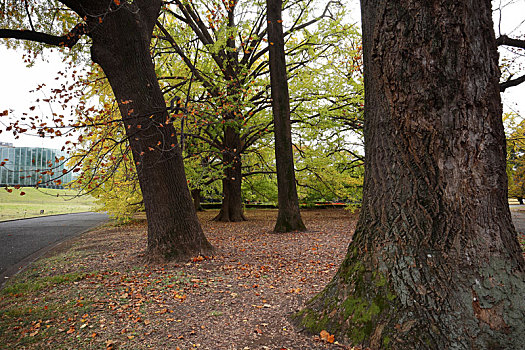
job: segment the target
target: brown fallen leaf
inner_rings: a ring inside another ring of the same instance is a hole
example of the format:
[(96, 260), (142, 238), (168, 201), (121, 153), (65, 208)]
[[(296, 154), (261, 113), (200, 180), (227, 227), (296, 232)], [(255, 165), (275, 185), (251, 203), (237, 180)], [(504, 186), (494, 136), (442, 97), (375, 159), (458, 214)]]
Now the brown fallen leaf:
[(107, 340), (105, 343), (106, 347), (106, 350), (114, 350), (116, 349), (116, 345), (115, 341), (111, 340)]
[(329, 343), (334, 343), (335, 338), (334, 335), (330, 335), (326, 330), (322, 330), (320, 333), (320, 335), (321, 339)]

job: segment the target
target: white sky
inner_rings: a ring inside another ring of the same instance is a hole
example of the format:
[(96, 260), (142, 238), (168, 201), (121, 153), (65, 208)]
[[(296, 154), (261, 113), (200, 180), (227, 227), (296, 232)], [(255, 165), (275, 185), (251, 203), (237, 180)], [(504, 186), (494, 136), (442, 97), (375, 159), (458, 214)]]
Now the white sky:
[[(49, 52), (45, 53), (48, 63), (37, 58), (35, 66), (27, 68), (22, 59), (22, 52), (9, 50), (0, 44), (0, 112), (4, 110), (12, 110), (11, 115), (21, 116), (23, 112), (29, 112), (29, 107), (35, 105), (34, 101), (38, 98), (45, 98), (44, 94), (50, 95), (50, 89), (59, 87), (60, 81), (55, 80), (58, 71), (65, 71), (65, 66), (58, 52)], [(495, 11), (496, 37), (501, 33), (510, 35), (508, 36), (525, 38), (525, 0), (497, 0), (493, 2), (493, 8), (502, 7), (502, 21), (499, 23), (499, 13)], [(49, 139), (26, 135), (21, 135), (19, 139), (15, 140), (11, 132), (5, 132), (8, 122), (5, 117), (0, 117), (0, 141), (12, 143), (16, 146), (44, 147), (60, 149), (65, 142), (64, 138)], [(503, 103), (505, 112), (513, 111), (525, 118), (525, 83), (519, 86), (510, 88), (502, 94)], [(351, 0), (351, 23), (360, 21), (360, 16), (356, 0)], [(43, 115), (51, 114), (49, 106), (40, 103), (35, 111)], [(42, 92), (28, 93), (43, 82), (48, 86)], [(61, 113), (59, 106), (53, 106), (55, 112)], [(523, 58), (525, 62), (525, 52)], [(524, 70), (521, 74), (525, 74)]]
[[(40, 114), (46, 115), (51, 113), (48, 106), (42, 103), (36, 104), (34, 101), (39, 98), (46, 98), (42, 92), (30, 93), (29, 91), (33, 90), (40, 84), (44, 83), (48, 86), (44, 91), (49, 92), (50, 88), (59, 87), (59, 82), (55, 79), (58, 71), (65, 68), (60, 56), (57, 52), (51, 53), (45, 53), (50, 62), (45, 62), (40, 59), (36, 59), (36, 64), (30, 68), (26, 67), (22, 58), (23, 53), (20, 51), (9, 50), (0, 44), (0, 111), (9, 110), (14, 111), (9, 115), (21, 116), (23, 112), (29, 112), (29, 107), (37, 105), (37, 109), (29, 115)], [(9, 122), (5, 117), (0, 117), (0, 130), (4, 130), (0, 135), (0, 141), (14, 143), (15, 146), (24, 147), (24, 146), (33, 147), (61, 148), (65, 141), (62, 139), (50, 139), (33, 136), (21, 135), (17, 141), (11, 132), (5, 132), (6, 127)]]
[[(516, 38), (525, 39), (525, 0), (493, 0), (493, 9), (501, 8), (494, 12), (494, 20), (496, 37), (503, 35), (507, 35), (512, 38)], [(514, 112), (521, 116), (522, 119), (525, 118), (525, 83), (522, 83), (521, 85), (509, 88), (502, 94), (502, 100), (504, 112)], [(515, 77), (525, 74), (525, 50), (521, 50), (520, 66), (522, 69)], [(509, 55), (509, 50), (499, 47), (500, 57), (504, 57)]]

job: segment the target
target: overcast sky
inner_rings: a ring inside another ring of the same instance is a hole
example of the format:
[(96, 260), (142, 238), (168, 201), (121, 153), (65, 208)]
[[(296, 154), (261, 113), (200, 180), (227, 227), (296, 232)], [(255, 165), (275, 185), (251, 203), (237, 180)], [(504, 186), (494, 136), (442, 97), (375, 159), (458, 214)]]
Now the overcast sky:
[[(4, 46), (0, 46), (0, 74), (1, 78), (0, 89), (0, 111), (9, 110), (13, 110), (12, 114), (16, 116), (29, 111), (29, 107), (36, 105), (38, 108), (30, 115), (39, 114), (47, 115), (51, 113), (47, 104), (36, 104), (35, 100), (39, 98), (46, 98), (45, 92), (31, 93), (29, 91), (33, 90), (40, 84), (44, 83), (49, 87), (43, 91), (49, 93), (50, 87), (58, 87), (59, 83), (55, 79), (58, 71), (65, 68), (60, 56), (58, 53), (46, 53), (49, 63), (38, 59), (33, 67), (29, 68), (23, 63), (21, 51), (8, 50)], [(54, 148), (61, 148), (65, 141), (62, 139), (50, 139), (33, 136), (22, 135), (19, 139), (15, 140), (11, 132), (5, 132), (7, 122), (6, 117), (0, 117), (0, 130), (4, 130), (0, 135), (0, 141), (14, 143), (15, 146), (45, 147)]]
[[(47, 63), (37, 59), (35, 66), (27, 68), (22, 59), (22, 52), (8, 50), (0, 44), (0, 112), (4, 110), (13, 110), (13, 115), (20, 115), (24, 112), (28, 112), (30, 107), (35, 105), (34, 100), (45, 98), (51, 88), (59, 87), (60, 81), (55, 80), (58, 71), (66, 69), (58, 52), (46, 52)], [(500, 0), (493, 2), (495, 8), (501, 4), (502, 9), (501, 21), (499, 21), (499, 12), (495, 12), (496, 37), (500, 34), (507, 34), (515, 37), (519, 35), (525, 39), (525, 0)], [(60, 149), (64, 143), (64, 139), (51, 139), (25, 135), (16, 140), (11, 133), (5, 131), (7, 124), (6, 117), (0, 117), (0, 141), (14, 143), (15, 146), (46, 147)], [(505, 112), (513, 111), (525, 117), (525, 83), (517, 87), (510, 88), (502, 95)], [(47, 115), (51, 114), (49, 106), (44, 104), (38, 104), (35, 112), (42, 115)], [(360, 18), (356, 5), (354, 4), (351, 16), (351, 22), (358, 22)], [(44, 83), (48, 86), (43, 92), (29, 93), (29, 91), (35, 89), (40, 83)], [(59, 106), (53, 106), (54, 112), (61, 113)], [(525, 61), (525, 55), (521, 58)], [(356, 4), (355, 0), (351, 0)]]

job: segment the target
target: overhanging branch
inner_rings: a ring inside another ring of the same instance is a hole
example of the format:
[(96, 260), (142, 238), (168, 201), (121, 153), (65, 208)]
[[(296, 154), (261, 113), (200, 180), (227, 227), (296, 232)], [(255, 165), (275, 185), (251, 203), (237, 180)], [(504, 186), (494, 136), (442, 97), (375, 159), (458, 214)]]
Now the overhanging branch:
[(506, 35), (503, 35), (496, 39), (496, 43), (498, 46), (502, 45), (506, 46), (510, 46), (518, 48), (525, 49), (525, 40), (510, 38)]
[(8, 38), (32, 41), (54, 46), (67, 47), (72, 48), (77, 43), (81, 36), (87, 33), (85, 24), (81, 23), (75, 26), (70, 32), (62, 36), (57, 36), (35, 31), (29, 30), (0, 29), (0, 38)]
[(500, 83), (500, 92), (504, 92), (507, 88), (511, 87), (516, 86), (524, 82), (525, 82), (525, 75), (523, 75), (518, 78), (514, 79), (511, 79), (507, 81)]

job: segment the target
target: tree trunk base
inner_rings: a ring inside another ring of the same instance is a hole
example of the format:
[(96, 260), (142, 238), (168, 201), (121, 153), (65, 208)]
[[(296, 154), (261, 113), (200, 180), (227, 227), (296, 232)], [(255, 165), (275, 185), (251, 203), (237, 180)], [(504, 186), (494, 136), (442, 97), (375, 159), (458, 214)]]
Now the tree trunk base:
[(288, 217), (290, 218), (278, 216), (273, 232), (276, 233), (282, 233), (291, 232), (306, 231), (306, 227), (302, 220), (300, 216), (298, 217)]
[(340, 341), (373, 349), (476, 349), (484, 350), (525, 349), (525, 330), (523, 296), (519, 293), (525, 289), (524, 272), (515, 269), (510, 262), (495, 258), (483, 266), (467, 268), (462, 266), (463, 273), (455, 278), (450, 275), (451, 266), (436, 266), (444, 275), (446, 281), (435, 280), (433, 285), (415, 284), (413, 281), (431, 279), (434, 273), (426, 274), (424, 269), (404, 265), (407, 261), (397, 261), (396, 275), (384, 275), (373, 266), (372, 260), (365, 261), (365, 254), (359, 253), (355, 245), (351, 244), (348, 255), (334, 278), (322, 292), (308, 302), (305, 308), (290, 317), (296, 326), (313, 334), (326, 330)]
[(247, 220), (243, 213), (228, 213), (224, 211), (223, 212), (222, 208), (218, 215), (213, 218), (212, 221), (221, 222), (238, 222), (247, 221)]
[(151, 263), (164, 263), (170, 261), (187, 261), (196, 256), (211, 256), (214, 252), (213, 246), (206, 241), (193, 244), (190, 246), (185, 245), (185, 246), (178, 245), (177, 247), (171, 246), (164, 246), (148, 247), (147, 252), (147, 261)]

